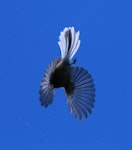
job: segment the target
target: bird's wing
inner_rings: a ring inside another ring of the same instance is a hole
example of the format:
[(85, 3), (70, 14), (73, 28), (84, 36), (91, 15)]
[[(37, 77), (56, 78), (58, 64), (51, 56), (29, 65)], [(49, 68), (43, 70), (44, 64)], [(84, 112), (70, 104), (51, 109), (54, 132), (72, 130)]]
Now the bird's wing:
[(60, 58), (56, 58), (48, 67), (44, 75), (40, 84), (40, 91), (39, 89), (40, 97), (41, 105), (46, 107), (50, 104), (52, 104), (54, 95), (54, 92), (52, 84), (50, 84), (50, 82), (51, 74), (54, 72), (56, 65), (60, 62)]
[(63, 60), (64, 59), (68, 61), (70, 61), (73, 57), (77, 51), (80, 45), (79, 35), (80, 33), (79, 31), (77, 32), (76, 33), (74, 27), (72, 27), (66, 28), (68, 27), (64, 28), (64, 30), (60, 33), (59, 40), (58, 44), (59, 44), (61, 52), (61, 56)]
[(90, 109), (94, 107), (95, 95), (95, 90), (93, 81), (92, 77), (84, 68), (80, 67), (71, 67), (71, 87), (70, 87), (67, 89), (65, 89), (67, 97), (67, 104), (68, 102), (70, 112), (73, 113), (75, 118), (77, 118), (81, 120), (83, 115), (87, 118), (88, 117), (88, 113), (90, 113), (93, 111)]

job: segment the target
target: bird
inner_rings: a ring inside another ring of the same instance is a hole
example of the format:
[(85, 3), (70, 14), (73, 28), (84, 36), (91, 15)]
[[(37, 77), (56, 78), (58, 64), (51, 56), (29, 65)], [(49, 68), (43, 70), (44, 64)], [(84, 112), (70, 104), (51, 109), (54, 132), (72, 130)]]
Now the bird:
[(88, 115), (92, 113), (92, 108), (94, 108), (95, 98), (95, 86), (94, 81), (91, 75), (87, 70), (82, 67), (73, 65), (76, 63), (76, 59), (72, 59), (78, 50), (80, 45), (80, 41), (79, 37), (80, 35), (80, 31), (76, 32), (74, 27), (65, 27), (60, 33), (58, 44), (60, 48), (61, 54), (61, 56), (56, 58), (51, 62), (47, 68), (40, 84), (39, 97), (42, 106), (46, 108), (53, 103), (53, 99), (55, 95), (55, 88), (64, 88), (65, 93), (66, 95), (66, 99), (69, 109), (70, 113), (73, 114), (75, 119), (79, 119), (80, 120), (83, 118), (88, 118)]

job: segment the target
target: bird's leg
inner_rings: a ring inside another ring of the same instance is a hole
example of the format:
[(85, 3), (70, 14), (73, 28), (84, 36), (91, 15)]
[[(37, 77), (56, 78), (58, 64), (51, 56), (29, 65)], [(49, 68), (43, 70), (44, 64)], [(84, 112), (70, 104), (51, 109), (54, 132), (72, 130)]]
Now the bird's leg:
[(76, 63), (77, 60), (76, 57), (70, 65), (72, 65)]

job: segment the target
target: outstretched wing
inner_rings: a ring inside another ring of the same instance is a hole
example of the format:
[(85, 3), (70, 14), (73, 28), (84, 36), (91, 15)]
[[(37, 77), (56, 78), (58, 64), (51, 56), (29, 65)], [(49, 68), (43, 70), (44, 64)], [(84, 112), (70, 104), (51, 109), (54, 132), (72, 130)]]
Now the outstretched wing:
[(57, 64), (60, 62), (61, 58), (56, 58), (48, 67), (44, 75), (40, 84), (40, 91), (39, 89), (40, 97), (41, 105), (46, 107), (50, 104), (52, 104), (54, 95), (53, 85), (51, 84), (50, 83), (51, 74), (53, 73), (55, 69)]
[(65, 89), (67, 97), (67, 102), (69, 106), (69, 109), (71, 113), (74, 113), (74, 117), (80, 119), (81, 121), (83, 114), (86, 118), (88, 117), (88, 113), (91, 113), (94, 106), (95, 98), (95, 90), (92, 76), (83, 68), (81, 67), (71, 67), (71, 82), (66, 90), (66, 87)]

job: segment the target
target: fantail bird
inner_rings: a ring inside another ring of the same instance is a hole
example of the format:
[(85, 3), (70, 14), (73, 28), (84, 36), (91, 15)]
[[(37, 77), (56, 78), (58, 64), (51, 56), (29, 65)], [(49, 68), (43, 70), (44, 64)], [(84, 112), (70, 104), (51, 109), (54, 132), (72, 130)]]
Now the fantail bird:
[(71, 62), (73, 57), (77, 51), (80, 45), (80, 43), (79, 36), (80, 32), (75, 32), (75, 31), (74, 27), (70, 27), (68, 28), (66, 27), (60, 34), (58, 43), (61, 51), (61, 57), (58, 57), (53, 61), (51, 63), (48, 67), (42, 80), (40, 86), (40, 92), (39, 90), (41, 105), (45, 107), (46, 107), (50, 104), (52, 104), (54, 96), (54, 88), (58, 88), (63, 87), (65, 90), (66, 97), (70, 112), (74, 114), (74, 117), (79, 119), (81, 120), (83, 115), (84, 115), (86, 119), (88, 117), (88, 113), (91, 113), (94, 106), (95, 98), (95, 90), (92, 76), (83, 68), (78, 66), (72, 66), (76, 61), (75, 59), (73, 63)]

